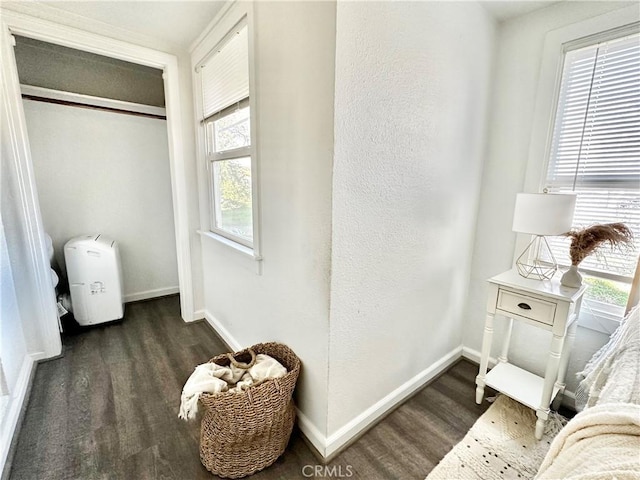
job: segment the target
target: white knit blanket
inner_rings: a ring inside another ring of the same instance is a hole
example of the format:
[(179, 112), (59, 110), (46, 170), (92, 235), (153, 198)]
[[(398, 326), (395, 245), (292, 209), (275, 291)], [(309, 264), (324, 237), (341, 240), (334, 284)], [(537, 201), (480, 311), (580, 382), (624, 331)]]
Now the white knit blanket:
[(186, 382), (183, 388), (179, 413), (179, 419), (190, 420), (195, 418), (198, 410), (198, 400), (202, 393), (218, 394), (224, 392), (240, 392), (252, 386), (271, 378), (282, 378), (287, 372), (286, 368), (270, 355), (258, 354), (254, 365), (247, 369), (238, 368), (232, 364), (228, 366), (222, 366), (215, 363), (207, 363), (197, 366)]
[(633, 403), (640, 404), (640, 307), (637, 307), (628, 314), (626, 318), (610, 338), (609, 342), (598, 351), (578, 375), (584, 378), (581, 382), (576, 393), (576, 405), (578, 409), (588, 408), (601, 403)]
[(620, 480), (640, 479), (640, 406), (632, 404), (601, 404), (577, 414), (554, 439), (537, 475), (536, 480), (568, 479), (577, 480), (613, 479)]

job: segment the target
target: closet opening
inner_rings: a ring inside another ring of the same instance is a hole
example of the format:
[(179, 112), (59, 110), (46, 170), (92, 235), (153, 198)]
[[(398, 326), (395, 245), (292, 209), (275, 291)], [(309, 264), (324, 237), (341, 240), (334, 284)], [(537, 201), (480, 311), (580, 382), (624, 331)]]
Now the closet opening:
[[(80, 327), (117, 319), (99, 316), (104, 304), (93, 301), (113, 293), (110, 289), (119, 288), (124, 303), (179, 293), (179, 282), (169, 137), (165, 104), (163, 70), (23, 36), (14, 35), (16, 42), (14, 49), (39, 205), (47, 241), (52, 281), (64, 330), (73, 331)], [(86, 284), (85, 301), (77, 300), (68, 281), (70, 273), (65, 260), (65, 243), (83, 237), (117, 247), (121, 267), (119, 285), (99, 277), (102, 273)]]

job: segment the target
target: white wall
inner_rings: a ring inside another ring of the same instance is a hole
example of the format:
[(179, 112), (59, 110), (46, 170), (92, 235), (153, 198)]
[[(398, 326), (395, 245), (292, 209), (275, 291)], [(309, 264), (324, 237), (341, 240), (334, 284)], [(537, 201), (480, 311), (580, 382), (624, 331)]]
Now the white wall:
[[(516, 194), (523, 191), (534, 115), (534, 109), (545, 36), (550, 31), (631, 4), (619, 2), (562, 2), (500, 24), (494, 81), (494, 95), (490, 109), (491, 113), (488, 152), (483, 175), (481, 196), (464, 328), (464, 346), (480, 351), (487, 292), (486, 279), (510, 268), (513, 260), (516, 236), (511, 230), (513, 212)], [(548, 333), (515, 322), (510, 360), (541, 375), (544, 371), (544, 363), (551, 339)], [(607, 341), (608, 335), (578, 327), (575, 346), (571, 357), (567, 379), (568, 389), (574, 391), (576, 384), (575, 375), (598, 348)], [(494, 338), (494, 356), (498, 352), (503, 330), (498, 324)]]
[(487, 110), (495, 26), (493, 20), (478, 3), (418, 2), (338, 2), (337, 13), (334, 177), (328, 434), (332, 434), (363, 411), (462, 345), (463, 316), (484, 151)]
[(166, 122), (162, 120), (89, 109), (24, 100), (24, 107), (44, 226), (53, 239), (58, 263), (64, 264), (63, 245), (72, 237), (83, 234), (98, 233), (108, 235), (119, 242), (123, 272), (125, 300), (174, 292), (178, 286), (175, 235), (174, 230)]
[(258, 157), (260, 165), (260, 197), (262, 220), (261, 240), (263, 257), (262, 274), (257, 274), (255, 260), (211, 238), (202, 238), (205, 297), (205, 307), (241, 346), (262, 341), (273, 340), (288, 344), (301, 358), (303, 367), (298, 386), (298, 407), (321, 432), (326, 430), (331, 213), (331, 180), (333, 145), (333, 102), (335, 23), (335, 4), (327, 2), (255, 2), (256, 89), (258, 122)]

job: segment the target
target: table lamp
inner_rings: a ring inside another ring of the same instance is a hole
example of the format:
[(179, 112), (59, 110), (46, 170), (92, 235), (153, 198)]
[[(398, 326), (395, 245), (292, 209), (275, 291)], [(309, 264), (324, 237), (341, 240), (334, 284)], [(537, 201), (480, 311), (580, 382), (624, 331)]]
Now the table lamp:
[(576, 199), (576, 194), (559, 194), (541, 193), (535, 194), (521, 193), (517, 195), (512, 230), (519, 233), (534, 235), (532, 240), (516, 261), (516, 266), (520, 275), (526, 278), (551, 279), (559, 267), (545, 237), (551, 235), (560, 235), (569, 231), (572, 225)]

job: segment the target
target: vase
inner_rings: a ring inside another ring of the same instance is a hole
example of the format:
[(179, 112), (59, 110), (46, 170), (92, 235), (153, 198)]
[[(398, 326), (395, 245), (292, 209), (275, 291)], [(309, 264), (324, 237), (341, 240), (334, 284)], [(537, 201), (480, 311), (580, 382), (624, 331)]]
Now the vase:
[(579, 273), (577, 265), (571, 265), (569, 269), (565, 272), (561, 278), (561, 282), (560, 283), (564, 286), (572, 288), (579, 288), (582, 284), (582, 275)]

